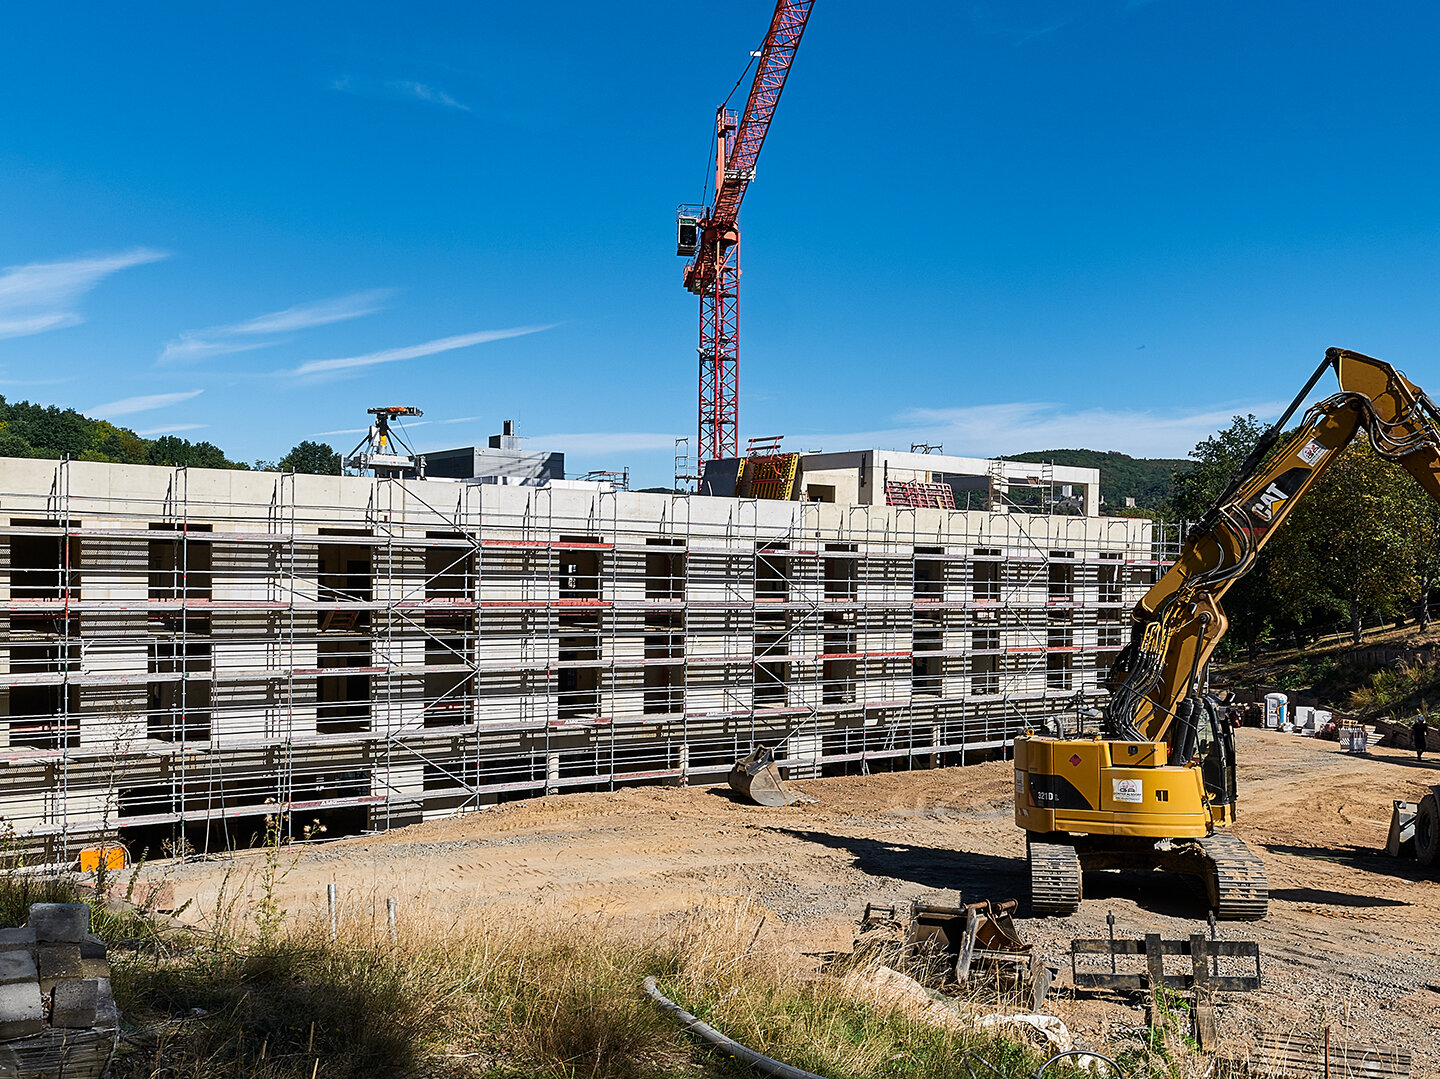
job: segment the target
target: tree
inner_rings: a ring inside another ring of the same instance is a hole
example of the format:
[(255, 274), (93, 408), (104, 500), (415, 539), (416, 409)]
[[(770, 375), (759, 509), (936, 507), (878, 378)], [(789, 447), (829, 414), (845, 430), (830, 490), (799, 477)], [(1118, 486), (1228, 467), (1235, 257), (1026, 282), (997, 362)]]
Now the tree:
[(1187, 468), (1175, 470), (1172, 474), (1173, 490), (1172, 503), (1182, 519), (1196, 521), (1211, 507), (1267, 428), (1252, 414), (1247, 416), (1234, 416), (1230, 426), (1198, 443), (1189, 455), (1195, 463)]
[(234, 467), (220, 448), (206, 441), (191, 444), (191, 458), (189, 463), (193, 467), (217, 469), (228, 469)]
[(25, 458), (34, 456), (34, 448), (24, 439), (11, 430), (7, 423), (0, 422), (0, 457)]
[(1416, 585), (1411, 480), (1398, 465), (1372, 452), (1365, 438), (1357, 438), (1331, 466), (1291, 513), (1269, 544), (1269, 575), (1279, 606), (1303, 625), (1327, 614), (1347, 616), (1353, 644), (1363, 644), (1363, 620), (1366, 614), (1394, 615), (1415, 592)]
[(304, 440), (294, 447), (278, 462), (279, 470), (299, 473), (325, 475), (341, 475), (341, 454), (327, 444)]
[(92, 421), (91, 440), (91, 451), (105, 460), (127, 463), (147, 463), (149, 446), (146, 440), (127, 429), (117, 427), (105, 421)]
[(72, 409), (61, 409), (55, 406), (43, 406), (25, 402), (18, 402), (4, 406), (4, 418), (11, 432), (31, 445), (40, 456), (57, 458), (63, 456), (78, 457), (92, 447), (94, 422)]
[(160, 438), (151, 443), (147, 452), (147, 463), (154, 465), (177, 466), (218, 469), (232, 468), (231, 464), (219, 448), (208, 442), (193, 443), (184, 439), (167, 435)]
[(1430, 595), (1440, 584), (1440, 505), (1420, 484), (1411, 482), (1405, 507), (1408, 518), (1406, 528), (1411, 545), (1416, 586), (1416, 615), (1422, 631), (1428, 630), (1431, 620)]
[(1101, 497), (1108, 514), (1124, 517), (1125, 498), (1133, 498), (1137, 509), (1156, 511), (1155, 516), (1169, 518), (1174, 516), (1168, 505), (1172, 490), (1174, 473), (1188, 471), (1191, 466), (1189, 461), (1170, 459), (1138, 459), (1119, 452), (1078, 449), (1050, 449), (1007, 456), (1005, 460), (1094, 468), (1100, 471)]

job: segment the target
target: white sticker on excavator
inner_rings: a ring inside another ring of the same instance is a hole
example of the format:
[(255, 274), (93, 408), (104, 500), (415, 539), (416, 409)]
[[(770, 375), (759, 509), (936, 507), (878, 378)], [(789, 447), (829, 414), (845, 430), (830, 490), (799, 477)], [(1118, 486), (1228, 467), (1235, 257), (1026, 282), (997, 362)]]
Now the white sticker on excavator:
[(1116, 802), (1143, 803), (1143, 780), (1137, 779), (1114, 779), (1113, 784), (1113, 797)]
[(1328, 451), (1319, 441), (1311, 440), (1298, 453), (1298, 457), (1306, 464), (1313, 467)]

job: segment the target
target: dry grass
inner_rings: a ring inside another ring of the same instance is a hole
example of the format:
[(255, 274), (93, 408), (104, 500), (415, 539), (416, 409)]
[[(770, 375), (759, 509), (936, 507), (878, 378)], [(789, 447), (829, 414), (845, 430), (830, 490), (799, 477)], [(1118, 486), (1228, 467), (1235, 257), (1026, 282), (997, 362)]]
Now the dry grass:
[(402, 920), (393, 943), (382, 923), (343, 920), (338, 940), (330, 942), (328, 923), (291, 919), (269, 935), (246, 931), (237, 906), (220, 905), (214, 925), (115, 953), (115, 986), (132, 1033), (116, 1076), (354, 1077), (384, 1075), (596, 1077), (606, 1079), (751, 1074), (678, 1031), (639, 991), (644, 977), (655, 974), (666, 994), (745, 1044), (802, 1068), (839, 1079), (921, 1075), (945, 1079), (971, 1076), (964, 1053), (980, 1053), (1005, 1075), (1031, 1075), (1040, 1059), (1023, 1047), (934, 1027), (900, 1011), (858, 1000), (836, 979), (814, 974), (802, 958), (756, 933), (763, 913), (742, 904), (703, 910), (641, 927), (600, 914), (485, 907), (458, 917), (415, 915)]
[[(238, 888), (228, 887), (200, 925), (186, 927), (94, 898), (97, 931), (109, 942), (115, 992), (124, 1017), (125, 1037), (113, 1071), (115, 1079), (206, 1079), (239, 1075), (281, 1079), (368, 1079), (373, 1076), (520, 1077), (619, 1079), (753, 1075), (675, 1028), (639, 990), (645, 976), (655, 975), (665, 994), (744, 1044), (801, 1068), (835, 1079), (1030, 1077), (1043, 1059), (1026, 1046), (928, 1023), (907, 1010), (861, 998), (852, 980), (820, 974), (814, 964), (762, 929), (765, 912), (743, 903), (716, 901), (683, 915), (646, 923), (540, 905), (530, 908), (475, 906), (462, 913), (405, 911), (393, 940), (381, 917), (345, 916), (332, 942), (327, 919), (286, 915), (273, 905), (273, 884), (284, 868), (270, 858), (267, 870)], [(18, 923), (29, 901), (80, 898), (79, 880), (0, 875), (0, 912)], [(1127, 1060), (1127, 1076), (1188, 1075), (1165, 1053)]]

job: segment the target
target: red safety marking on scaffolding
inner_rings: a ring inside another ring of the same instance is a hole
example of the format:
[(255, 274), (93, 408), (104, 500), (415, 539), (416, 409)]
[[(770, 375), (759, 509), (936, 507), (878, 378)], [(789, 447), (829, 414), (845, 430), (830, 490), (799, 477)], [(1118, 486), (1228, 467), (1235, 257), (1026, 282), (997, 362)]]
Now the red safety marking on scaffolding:
[(946, 483), (924, 483), (916, 481), (887, 480), (885, 485), (886, 505), (919, 508), (957, 509), (953, 489)]

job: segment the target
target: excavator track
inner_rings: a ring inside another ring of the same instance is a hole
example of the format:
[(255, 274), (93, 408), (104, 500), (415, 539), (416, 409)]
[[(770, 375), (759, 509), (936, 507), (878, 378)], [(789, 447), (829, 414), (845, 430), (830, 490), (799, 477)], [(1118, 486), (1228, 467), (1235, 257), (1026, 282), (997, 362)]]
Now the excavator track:
[(1264, 917), (1268, 907), (1268, 883), (1263, 862), (1237, 837), (1230, 833), (1220, 832), (1196, 841), (1209, 863), (1210, 877), (1207, 889), (1219, 920), (1256, 920)]
[(1032, 842), (1028, 845), (1028, 857), (1030, 872), (1032, 915), (1069, 915), (1078, 911), (1082, 898), (1082, 881), (1080, 860), (1074, 847), (1067, 844)]

